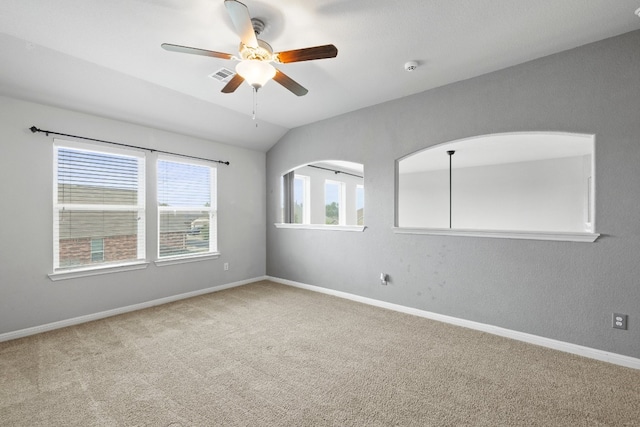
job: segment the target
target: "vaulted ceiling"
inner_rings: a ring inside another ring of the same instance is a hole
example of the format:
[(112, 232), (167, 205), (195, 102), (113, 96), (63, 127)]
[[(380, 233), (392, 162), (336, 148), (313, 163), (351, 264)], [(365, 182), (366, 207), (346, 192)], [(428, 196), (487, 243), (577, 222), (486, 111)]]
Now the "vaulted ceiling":
[[(244, 0), (252, 17), (263, 19), (267, 26), (260, 36), (278, 51), (333, 43), (338, 49), (338, 57), (276, 66), (310, 91), (300, 98), (275, 82), (270, 82), (257, 93), (257, 119), (252, 121), (253, 89), (245, 83), (230, 95), (219, 92), (225, 84), (208, 76), (223, 68), (234, 71), (235, 61), (168, 52), (159, 47), (163, 42), (237, 54), (239, 39), (222, 0), (3, 0), (0, 4), (0, 94), (78, 110), (258, 150), (266, 151), (292, 128), (465, 79), (640, 28), (640, 18), (633, 13), (640, 7), (640, 0), (314, 0)], [(419, 67), (410, 73), (404, 70), (405, 62), (416, 61)]]

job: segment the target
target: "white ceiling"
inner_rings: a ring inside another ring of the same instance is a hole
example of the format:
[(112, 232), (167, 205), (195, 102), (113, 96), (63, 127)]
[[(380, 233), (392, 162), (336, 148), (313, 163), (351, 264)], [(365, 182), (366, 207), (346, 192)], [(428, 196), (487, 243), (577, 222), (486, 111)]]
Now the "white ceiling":
[[(235, 62), (164, 51), (159, 45), (165, 42), (237, 54), (238, 40), (222, 0), (1, 0), (0, 5), (0, 93), (264, 151), (274, 145), (289, 129), (503, 68), (640, 28), (640, 20), (633, 12), (640, 7), (640, 0), (306, 0), (244, 1), (253, 17), (264, 19), (268, 25), (261, 37), (279, 51), (333, 43), (339, 48), (338, 58), (281, 65), (277, 67), (310, 91), (304, 98), (295, 96), (273, 81), (258, 92), (258, 121), (252, 121), (252, 90), (244, 84), (233, 94), (219, 93), (224, 84), (206, 76), (223, 67), (234, 69)], [(421, 65), (411, 73), (404, 71), (404, 62), (415, 60)]]

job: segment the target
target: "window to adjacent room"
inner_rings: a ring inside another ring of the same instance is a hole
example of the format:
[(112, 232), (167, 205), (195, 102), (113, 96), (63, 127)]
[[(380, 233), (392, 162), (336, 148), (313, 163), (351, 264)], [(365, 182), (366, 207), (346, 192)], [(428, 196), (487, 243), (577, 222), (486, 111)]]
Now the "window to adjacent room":
[(396, 233), (443, 234), (593, 242), (598, 236), (595, 230), (595, 135), (574, 133), (541, 131), (537, 132), (516, 132), (475, 136), (428, 147), (399, 159), (397, 163), (397, 186)]
[(323, 160), (301, 165), (288, 171), (281, 176), (281, 203), (280, 217), (282, 222), (273, 224), (278, 228), (319, 230), (330, 231), (361, 231), (365, 230), (364, 217), (364, 166), (359, 163), (337, 160)]
[(164, 259), (188, 257), (213, 253), (217, 253), (217, 231), (216, 168), (205, 162), (187, 161), (166, 157), (160, 157), (157, 164), (158, 222), (158, 259)]
[(145, 259), (145, 158), (143, 153), (133, 150), (115, 149), (76, 142), (56, 140), (54, 146), (54, 228), (54, 271), (61, 271), (110, 265), (124, 264)]

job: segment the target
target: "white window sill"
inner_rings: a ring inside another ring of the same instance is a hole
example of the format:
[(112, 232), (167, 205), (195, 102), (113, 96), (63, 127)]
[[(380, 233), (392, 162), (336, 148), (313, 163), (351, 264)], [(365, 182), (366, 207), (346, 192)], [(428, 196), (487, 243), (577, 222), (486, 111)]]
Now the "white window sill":
[(317, 230), (329, 231), (358, 232), (362, 232), (367, 226), (357, 226), (335, 225), (309, 224), (302, 224), (280, 223), (275, 223), (275, 228), (288, 229), (294, 229)]
[(210, 260), (217, 259), (220, 257), (220, 253), (217, 252), (213, 253), (208, 253), (200, 255), (195, 255), (180, 257), (173, 257), (154, 261), (155, 265), (159, 267), (167, 266), (171, 265), (180, 264)]
[(48, 274), (50, 280), (55, 281), (78, 278), (98, 275), (109, 274), (118, 272), (144, 269), (148, 267), (149, 263), (145, 261), (135, 262), (123, 264), (103, 265), (98, 267), (82, 268), (70, 270), (63, 270)]
[(526, 231), (481, 230), (467, 229), (448, 229), (426, 228), (416, 228), (394, 227), (393, 230), (395, 234), (412, 234), (435, 235), (474, 237), (539, 240), (561, 241), (582, 242), (593, 242), (601, 235), (597, 233), (583, 232), (548, 232)]

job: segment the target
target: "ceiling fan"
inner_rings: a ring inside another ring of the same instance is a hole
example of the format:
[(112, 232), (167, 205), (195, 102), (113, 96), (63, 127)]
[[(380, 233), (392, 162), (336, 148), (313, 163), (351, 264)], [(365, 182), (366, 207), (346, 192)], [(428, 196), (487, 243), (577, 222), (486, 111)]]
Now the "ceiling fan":
[(240, 61), (236, 66), (236, 74), (222, 89), (222, 93), (233, 93), (245, 80), (256, 91), (272, 79), (296, 95), (301, 96), (308, 94), (308, 90), (272, 65), (272, 62), (281, 64), (337, 57), (337, 47), (331, 44), (286, 51), (274, 52), (269, 44), (257, 38), (264, 28), (265, 24), (262, 20), (250, 17), (249, 11), (246, 5), (236, 0), (224, 0), (225, 6), (231, 18), (233, 25), (241, 40), (239, 48), (240, 57), (236, 57), (232, 54), (166, 43), (161, 45), (165, 50), (211, 57), (229, 60), (236, 60)]

